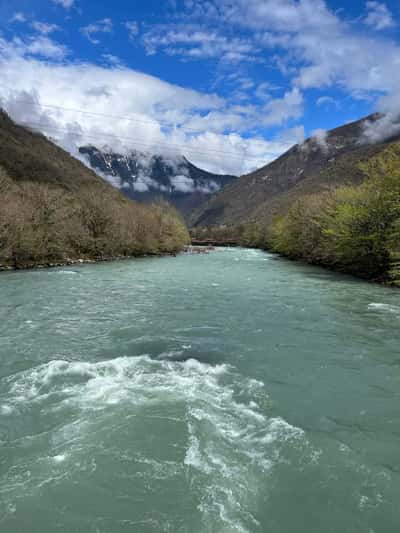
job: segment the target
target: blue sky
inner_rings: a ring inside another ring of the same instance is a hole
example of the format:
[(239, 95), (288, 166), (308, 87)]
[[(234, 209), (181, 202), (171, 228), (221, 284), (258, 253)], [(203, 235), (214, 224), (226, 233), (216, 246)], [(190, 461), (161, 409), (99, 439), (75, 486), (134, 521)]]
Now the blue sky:
[(73, 152), (80, 143), (106, 144), (121, 151), (138, 148), (154, 151), (178, 151), (210, 170), (241, 173), (260, 166), (319, 129), (327, 129), (361, 117), (377, 109), (396, 115), (400, 88), (400, 6), (396, 1), (252, 0), (137, 0), (133, 2), (96, 0), (0, 0), (0, 65), (3, 83), (0, 87), (1, 103), (16, 120), (35, 125)]

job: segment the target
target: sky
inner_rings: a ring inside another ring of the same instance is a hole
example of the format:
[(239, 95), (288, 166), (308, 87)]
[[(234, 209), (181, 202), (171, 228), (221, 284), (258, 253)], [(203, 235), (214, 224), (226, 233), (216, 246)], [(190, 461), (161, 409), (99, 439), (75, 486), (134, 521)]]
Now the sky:
[(159, 153), (179, 153), (206, 169), (217, 172), (242, 174), (264, 165), (304, 138), (364, 116), (377, 110), (385, 112), (388, 118), (380, 127), (386, 132), (397, 117), (400, 101), (400, 5), (398, 1), (346, 0), (122, 0), (0, 0), (0, 103), (14, 119), (42, 131), (71, 152), (76, 153), (77, 146), (90, 143), (99, 147), (105, 146), (123, 153), (133, 149)]

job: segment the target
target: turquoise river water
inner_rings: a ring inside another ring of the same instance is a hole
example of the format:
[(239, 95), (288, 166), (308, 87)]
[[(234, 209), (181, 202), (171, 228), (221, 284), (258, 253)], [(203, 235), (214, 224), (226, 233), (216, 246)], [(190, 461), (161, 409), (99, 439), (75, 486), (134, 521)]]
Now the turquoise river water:
[(183, 255), (176, 258), (152, 258), (0, 275), (0, 533), (270, 533), (396, 533), (400, 531), (400, 292), (284, 260), (257, 250), (221, 249), (207, 255)]

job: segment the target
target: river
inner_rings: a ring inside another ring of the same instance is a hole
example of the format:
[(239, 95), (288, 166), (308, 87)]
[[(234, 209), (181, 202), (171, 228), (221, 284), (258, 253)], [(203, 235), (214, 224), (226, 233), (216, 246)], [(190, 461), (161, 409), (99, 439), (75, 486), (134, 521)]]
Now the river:
[(283, 259), (260, 251), (244, 249), (220, 249), (210, 254), (133, 260), (48, 270), (2, 273), (0, 284), (0, 533), (137, 533), (395, 533), (400, 530), (400, 292)]

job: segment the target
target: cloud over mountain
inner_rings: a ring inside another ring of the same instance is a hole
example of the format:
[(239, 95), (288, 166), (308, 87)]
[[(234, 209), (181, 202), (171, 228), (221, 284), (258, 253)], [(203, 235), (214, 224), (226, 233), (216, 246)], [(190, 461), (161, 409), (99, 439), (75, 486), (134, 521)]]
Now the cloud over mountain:
[[(37, 122), (37, 127), (61, 142), (107, 144), (120, 153), (135, 148), (147, 151), (185, 154), (200, 166), (218, 172), (241, 174), (268, 162), (299, 140), (299, 133), (308, 135), (324, 126), (326, 118), (338, 124), (379, 109), (395, 117), (400, 89), (400, 49), (395, 12), (389, 2), (368, 1), (362, 6), (346, 6), (338, 10), (327, 0), (187, 0), (163, 3), (157, 12), (138, 5), (131, 11), (121, 12), (109, 5), (109, 11), (70, 0), (54, 0), (64, 11), (50, 4), (49, 19), (41, 12), (39, 21), (18, 1), (7, 19), (8, 29), (0, 34), (0, 65), (3, 85), (0, 89), (1, 100), (17, 120), (22, 113), (26, 122)], [(30, 103), (19, 108), (14, 102), (21, 90)], [(36, 106), (29, 119), (27, 110)]]
[(247, 138), (241, 135), (250, 127), (266, 124), (282, 124), (290, 118), (301, 116), (302, 96), (298, 89), (285, 93), (282, 98), (271, 99), (260, 109), (253, 106), (238, 106), (214, 93), (201, 92), (165, 82), (157, 78), (115, 64), (105, 67), (88, 63), (41, 61), (41, 56), (57, 59), (64, 59), (68, 53), (64, 46), (46, 37), (39, 37), (24, 41), (17, 39), (12, 41), (0, 40), (0, 65), (3, 76), (0, 92), (4, 106), (16, 120), (30, 124), (62, 142), (76, 138), (79, 145), (92, 142), (106, 143), (118, 151), (127, 151), (134, 146), (158, 153), (162, 151), (186, 154), (204, 167), (217, 172), (240, 174), (274, 157), (287, 147), (290, 141), (266, 140), (257, 137)]

